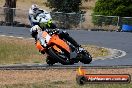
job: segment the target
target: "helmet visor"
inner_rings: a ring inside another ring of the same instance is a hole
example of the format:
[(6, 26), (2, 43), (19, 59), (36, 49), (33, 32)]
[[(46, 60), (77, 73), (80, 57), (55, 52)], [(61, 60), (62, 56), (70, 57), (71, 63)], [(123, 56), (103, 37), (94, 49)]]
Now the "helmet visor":
[(36, 11), (39, 9), (37, 8), (32, 9), (35, 11)]

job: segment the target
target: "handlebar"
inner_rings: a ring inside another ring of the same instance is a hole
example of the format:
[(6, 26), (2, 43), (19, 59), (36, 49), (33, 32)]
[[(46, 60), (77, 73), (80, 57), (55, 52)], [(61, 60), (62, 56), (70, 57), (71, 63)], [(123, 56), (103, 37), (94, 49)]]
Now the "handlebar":
[(45, 31), (49, 33), (51, 35), (56, 34), (54, 33), (59, 33), (59, 29), (46, 29)]

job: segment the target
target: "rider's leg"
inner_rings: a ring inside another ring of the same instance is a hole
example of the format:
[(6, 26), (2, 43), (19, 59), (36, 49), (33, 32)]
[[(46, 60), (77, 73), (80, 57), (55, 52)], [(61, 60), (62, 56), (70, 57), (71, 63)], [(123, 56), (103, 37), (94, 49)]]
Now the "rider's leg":
[(59, 33), (61, 38), (63, 38), (70, 42), (72, 44), (76, 47), (80, 47), (81, 45), (76, 42), (72, 37), (70, 37), (68, 33), (64, 31), (60, 31)]

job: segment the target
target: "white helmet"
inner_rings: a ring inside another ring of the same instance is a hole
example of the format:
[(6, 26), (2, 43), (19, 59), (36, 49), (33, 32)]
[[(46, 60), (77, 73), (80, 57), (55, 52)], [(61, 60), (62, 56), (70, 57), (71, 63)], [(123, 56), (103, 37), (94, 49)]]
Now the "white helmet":
[(41, 28), (37, 25), (36, 25), (32, 27), (30, 31), (31, 32), (36, 32), (40, 30), (41, 32)]
[(37, 12), (35, 11), (39, 9), (38, 6), (39, 5), (34, 4), (31, 6), (31, 10), (32, 8), (33, 12)]

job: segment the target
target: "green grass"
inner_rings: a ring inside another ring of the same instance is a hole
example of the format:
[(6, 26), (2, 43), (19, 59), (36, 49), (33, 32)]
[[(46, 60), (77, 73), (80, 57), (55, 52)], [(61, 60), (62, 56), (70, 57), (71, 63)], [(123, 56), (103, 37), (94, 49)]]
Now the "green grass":
[(32, 41), (32, 44), (30, 39), (30, 41), (21, 39), (9, 38), (0, 37), (0, 42), (1, 40), (0, 45), (0, 64), (11, 64), (26, 63), (36, 63), (36, 62), (38, 63), (43, 62), (42, 58), (44, 59), (42, 55), (41, 56), (35, 47), (34, 43)]

